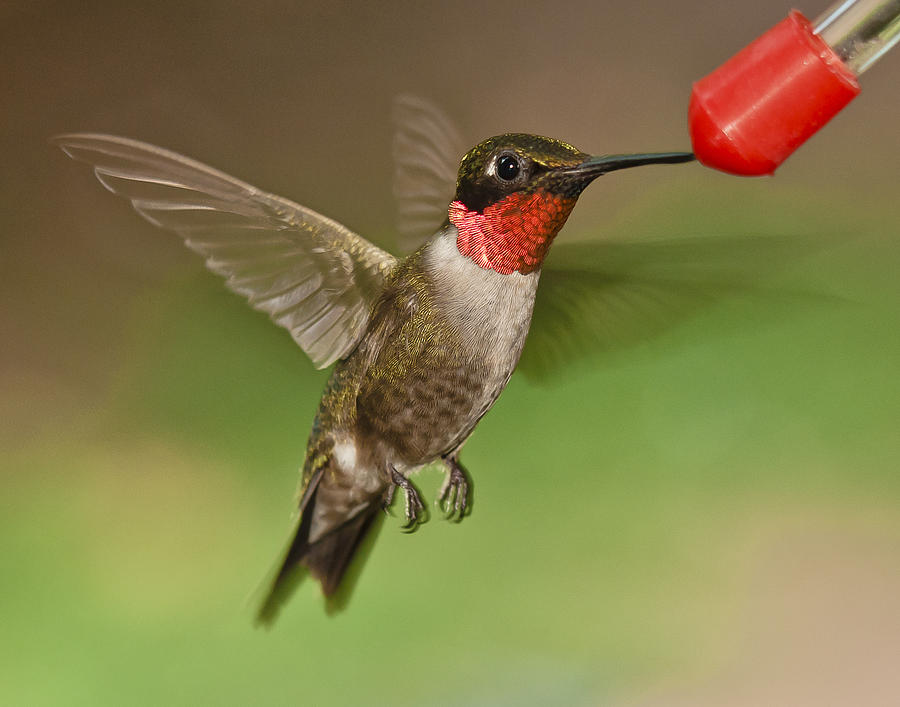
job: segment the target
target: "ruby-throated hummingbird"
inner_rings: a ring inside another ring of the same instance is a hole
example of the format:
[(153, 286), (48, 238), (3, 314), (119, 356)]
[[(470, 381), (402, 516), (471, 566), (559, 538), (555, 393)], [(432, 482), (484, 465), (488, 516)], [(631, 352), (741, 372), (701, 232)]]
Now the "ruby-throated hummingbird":
[(469, 511), (470, 478), (459, 461), (460, 451), (476, 424), (495, 402), (516, 368), (530, 325), (542, 265), (547, 252), (583, 190), (596, 178), (611, 171), (640, 165), (689, 162), (694, 156), (681, 152), (591, 157), (563, 141), (513, 132), (486, 139), (464, 155), (444, 223), (425, 244), (407, 257), (399, 260), (343, 226), (307, 208), (265, 192), (193, 160), (138, 141), (99, 134), (68, 134), (54, 140), (69, 156), (92, 165), (97, 178), (112, 192), (130, 200), (137, 212), (151, 223), (178, 233), (230, 287), (288, 331), (319, 368), (337, 363), (327, 384), (310, 435), (303, 469), (297, 525), (259, 614), (261, 621), (272, 620), (297, 569), (305, 568), (320, 582), (325, 596), (335, 593), (353, 556), (378, 513), (390, 504), (397, 487), (404, 491), (407, 528), (422, 521), (425, 505), (408, 476), (421, 466), (440, 461), (448, 474), (439, 498), (449, 515), (461, 518)]

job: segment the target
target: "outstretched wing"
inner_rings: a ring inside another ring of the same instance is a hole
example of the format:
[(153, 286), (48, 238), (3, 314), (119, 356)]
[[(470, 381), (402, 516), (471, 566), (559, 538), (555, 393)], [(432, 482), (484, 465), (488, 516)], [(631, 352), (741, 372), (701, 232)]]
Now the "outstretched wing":
[(412, 250), (435, 232), (447, 217), (448, 206), (455, 192), (458, 166), (467, 148), (452, 121), (432, 103), (420, 97), (404, 94), (394, 98), (392, 117), (395, 130), (393, 142), (394, 175), (393, 190), (397, 206), (397, 225), (403, 250)]
[(208, 268), (226, 278), (227, 287), (247, 297), (253, 307), (269, 314), (275, 322), (286, 329), (320, 369), (347, 355), (357, 344), (367, 326), (372, 302), (382, 289), (385, 276), (394, 267), (396, 259), (338, 223), (300, 205), (268, 193), (193, 160), (148, 144), (120, 137), (98, 134), (67, 134), (53, 140), (69, 157), (92, 165), (97, 178), (111, 192), (130, 200), (137, 213), (154, 225), (174, 231), (184, 239), (187, 246), (204, 256)]
[(530, 332), (518, 368), (532, 379), (547, 380), (580, 359), (593, 358), (635, 346), (664, 333), (714, 304), (736, 296), (761, 306), (756, 308), (770, 316), (801, 306), (819, 306), (843, 301), (826, 293), (766, 284), (764, 280), (821, 248), (825, 238), (744, 235), (671, 239), (639, 242), (590, 242), (555, 246), (541, 275)]

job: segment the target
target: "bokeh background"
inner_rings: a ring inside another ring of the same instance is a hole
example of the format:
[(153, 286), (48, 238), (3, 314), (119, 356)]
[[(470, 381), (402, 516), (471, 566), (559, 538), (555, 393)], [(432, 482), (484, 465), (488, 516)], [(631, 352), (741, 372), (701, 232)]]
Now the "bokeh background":
[[(347, 612), (327, 618), (315, 584), (303, 585), (272, 632), (253, 629), (249, 598), (283, 544), (305, 440), (324, 380), (286, 334), (225, 289), (175, 237), (154, 229), (47, 142), (50, 135), (77, 130), (113, 132), (167, 146), (326, 213), (387, 247), (393, 242), (389, 102), (400, 91), (435, 99), (474, 140), (506, 130), (556, 135), (594, 153), (685, 149), (689, 86), (789, 10), (781, 2), (525, 2), (381, 3), (160, 0), (152, 2), (0, 2), (0, 362), (0, 700), (3, 704), (604, 705), (894, 705), (900, 692), (900, 434), (900, 251), (898, 51), (863, 76), (863, 95), (770, 179), (741, 180), (698, 167), (646, 168), (609, 175), (590, 188), (559, 239), (822, 235), (822, 245), (774, 273), (774, 285), (829, 294), (813, 305), (749, 297), (722, 301), (651, 342), (581, 364), (542, 387), (516, 377), (465, 449), (478, 492), (475, 514), (459, 526), (434, 519), (412, 536), (388, 518)], [(427, 470), (418, 481), (431, 499), (441, 479)]]

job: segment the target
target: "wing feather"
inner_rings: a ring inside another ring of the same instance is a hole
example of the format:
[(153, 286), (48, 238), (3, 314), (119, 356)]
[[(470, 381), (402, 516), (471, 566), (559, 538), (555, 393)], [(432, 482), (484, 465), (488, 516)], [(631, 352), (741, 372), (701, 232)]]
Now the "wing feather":
[[(820, 233), (814, 237), (766, 235), (730, 235), (627, 242), (596, 241), (555, 246), (542, 273), (530, 332), (518, 368), (534, 380), (549, 380), (579, 361), (613, 353), (655, 338), (710, 307), (729, 299), (743, 299), (770, 317), (793, 308), (832, 306), (842, 301), (822, 291), (768, 284), (769, 280), (823, 247), (830, 240)], [(749, 317), (740, 323), (749, 325)]]
[(152, 224), (181, 235), (188, 247), (203, 256), (209, 269), (225, 278), (228, 288), (245, 296), (253, 307), (266, 313), (287, 331), (320, 369), (347, 355), (355, 347), (367, 326), (370, 309), (396, 259), (340, 224), (292, 201), (267, 193), (202, 163), (145, 143), (109, 135), (84, 133), (58, 136), (54, 141), (71, 158), (91, 164), (98, 180), (109, 191), (130, 201), (136, 212)]
[(397, 205), (397, 223), (402, 245), (407, 250), (412, 250), (435, 232), (447, 217), (447, 208), (455, 192), (457, 171), (466, 146), (452, 121), (435, 105), (419, 96), (399, 95), (393, 103), (393, 119), (395, 130), (393, 141), (394, 175), (393, 189)]

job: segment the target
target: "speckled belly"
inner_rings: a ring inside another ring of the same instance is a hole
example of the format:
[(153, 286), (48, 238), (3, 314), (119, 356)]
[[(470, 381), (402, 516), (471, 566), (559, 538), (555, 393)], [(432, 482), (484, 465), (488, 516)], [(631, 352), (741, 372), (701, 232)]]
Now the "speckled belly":
[(464, 366), (437, 355), (431, 366), (411, 371), (407, 375), (370, 388), (360, 395), (357, 407), (359, 429), (391, 448), (398, 461), (410, 466), (426, 463), (455, 449), (466, 439), (481, 416), (489, 409), (506, 384), (514, 362), (510, 362), (506, 372), (468, 360)]

